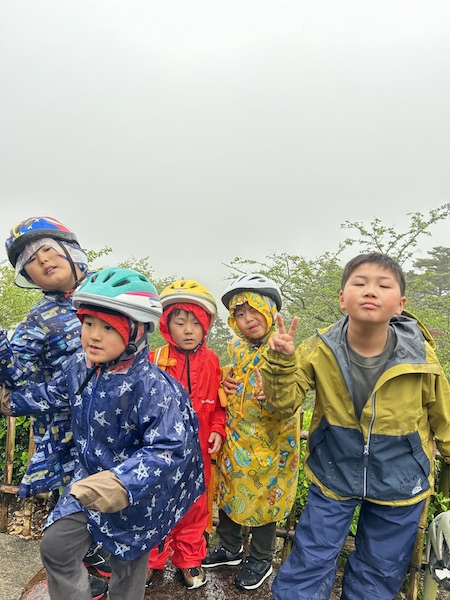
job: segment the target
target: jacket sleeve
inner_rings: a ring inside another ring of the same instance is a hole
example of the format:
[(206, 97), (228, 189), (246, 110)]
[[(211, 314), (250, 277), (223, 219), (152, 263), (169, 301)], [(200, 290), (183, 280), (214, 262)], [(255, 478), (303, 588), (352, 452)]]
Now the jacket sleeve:
[(259, 367), (263, 382), (263, 389), (267, 403), (283, 416), (289, 416), (295, 413), (304, 401), (307, 391), (314, 388), (314, 380), (310, 365), (309, 359), (305, 355), (302, 343), (294, 354), (287, 356), (269, 349), (265, 350)]
[(43, 353), (45, 347), (46, 333), (29, 317), (19, 325), (9, 341), (5, 330), (0, 330), (0, 383), (6, 383), (12, 387), (20, 381), (24, 380), (33, 372), (35, 363), (39, 360)]
[[(152, 387), (147, 390), (149, 413), (141, 412), (141, 419), (146, 425), (143, 434), (143, 445), (119, 465), (111, 469), (120, 480), (128, 495), (130, 506), (154, 494), (159, 496), (166, 494), (168, 499), (174, 494), (173, 490), (182, 476), (189, 467), (193, 455), (199, 456), (201, 462), (201, 452), (198, 443), (198, 421), (194, 412), (188, 416), (190, 403), (189, 396), (182, 386), (176, 382), (162, 387), (160, 382), (153, 380)], [(201, 465), (203, 473), (203, 462)]]
[(430, 385), (431, 389), (424, 392), (429, 400), (428, 415), (432, 431), (439, 451), (443, 457), (446, 463), (450, 463), (450, 385), (442, 369), (440, 375), (430, 377)]
[(69, 408), (69, 399), (66, 381), (63, 371), (58, 371), (51, 380), (38, 384), (22, 384), (11, 390), (10, 395), (10, 401), (11, 411), (13, 416), (28, 415), (37, 415), (47, 413), (58, 412)]
[(226, 413), (219, 396), (219, 391), (221, 384), (222, 373), (219, 362), (217, 357), (217, 363), (216, 367), (215, 378), (217, 381), (217, 393), (216, 402), (211, 422), (210, 432), (216, 432), (220, 434), (224, 441), (226, 434), (225, 429)]

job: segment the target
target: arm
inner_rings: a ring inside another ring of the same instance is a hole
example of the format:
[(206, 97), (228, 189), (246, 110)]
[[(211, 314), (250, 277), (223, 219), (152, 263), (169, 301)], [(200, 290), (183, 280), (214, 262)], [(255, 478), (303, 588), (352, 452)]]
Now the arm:
[(434, 389), (423, 391), (427, 397), (435, 400), (429, 404), (428, 412), (430, 423), (436, 442), (437, 447), (444, 459), (445, 463), (450, 463), (450, 385), (442, 369), (441, 374), (436, 377), (431, 377), (432, 385), (434, 382)]
[(299, 364), (300, 351), (295, 352), (294, 337), (298, 321), (298, 317), (294, 318), (288, 332), (286, 332), (282, 316), (277, 314), (278, 330), (268, 341), (269, 347), (263, 354), (264, 360), (260, 362), (259, 370), (262, 380), (262, 397), (279, 412), (287, 416), (296, 412), (303, 402), (307, 389), (310, 389), (306, 382), (302, 385), (302, 380), (299, 376), (300, 371)]
[(52, 380), (39, 384), (21, 385), (11, 390), (10, 395), (10, 400), (11, 412), (13, 416), (26, 415), (37, 415), (45, 413), (58, 412), (64, 409), (69, 409), (69, 400), (66, 382), (63, 370), (56, 374)]
[(0, 330), (0, 382), (6, 383), (11, 387), (19, 382), (28, 378), (34, 371), (35, 364), (39, 361), (44, 353), (46, 334), (29, 316), (26, 320), (21, 323), (13, 334), (10, 341), (5, 330)]
[(129, 504), (133, 505), (142, 499), (146, 500), (153, 495), (157, 497), (159, 502), (169, 502), (171, 498), (181, 492), (178, 481), (187, 479), (192, 471), (192, 460), (194, 455), (202, 469), (198, 472), (203, 473), (203, 466), (198, 438), (198, 420), (192, 408), (188, 394), (182, 385), (165, 373), (161, 373), (160, 377), (150, 379), (150, 388), (146, 390), (146, 396), (141, 405), (139, 417), (143, 427), (141, 446), (136, 448), (132, 455), (111, 470), (120, 480), (128, 495)]

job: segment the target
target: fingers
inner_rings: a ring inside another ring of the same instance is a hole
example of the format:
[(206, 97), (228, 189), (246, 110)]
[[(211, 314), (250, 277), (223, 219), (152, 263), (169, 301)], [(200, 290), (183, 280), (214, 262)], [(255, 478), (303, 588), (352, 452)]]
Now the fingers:
[(255, 375), (256, 387), (262, 390), (263, 384), (262, 376), (259, 370), (255, 367), (254, 372), (255, 370)]
[(294, 338), (295, 336), (296, 331), (299, 319), (298, 317), (294, 317), (291, 324), (289, 331), (289, 335)]
[(296, 317), (293, 318), (288, 332), (287, 333), (286, 330), (282, 316), (278, 312), (277, 317), (277, 319), (278, 331), (281, 336), (286, 335), (286, 333), (292, 337), (295, 337), (295, 335), (299, 319), (300, 318)]

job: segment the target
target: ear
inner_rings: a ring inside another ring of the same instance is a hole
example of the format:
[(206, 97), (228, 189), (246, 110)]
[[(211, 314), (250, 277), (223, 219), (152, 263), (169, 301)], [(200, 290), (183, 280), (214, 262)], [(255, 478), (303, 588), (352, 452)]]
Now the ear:
[(340, 309), (342, 310), (346, 310), (345, 303), (344, 299), (343, 292), (341, 289), (339, 293)]
[(400, 301), (399, 306), (395, 313), (393, 314), (397, 315), (401, 315), (402, 312), (406, 303), (406, 298), (407, 297), (403, 296)]

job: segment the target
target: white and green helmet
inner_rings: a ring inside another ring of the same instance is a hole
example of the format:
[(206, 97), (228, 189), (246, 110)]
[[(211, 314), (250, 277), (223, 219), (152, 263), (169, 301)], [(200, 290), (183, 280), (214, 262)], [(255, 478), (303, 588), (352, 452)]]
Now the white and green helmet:
[(92, 274), (73, 294), (73, 303), (76, 310), (82, 305), (95, 306), (118, 312), (137, 322), (148, 323), (151, 332), (155, 330), (162, 314), (162, 306), (156, 288), (144, 275), (132, 269), (109, 267)]

